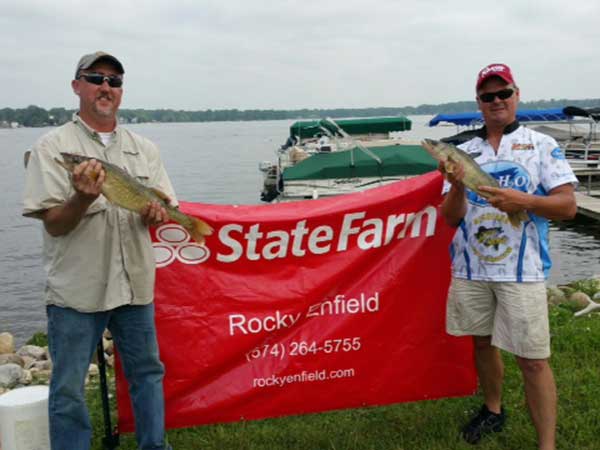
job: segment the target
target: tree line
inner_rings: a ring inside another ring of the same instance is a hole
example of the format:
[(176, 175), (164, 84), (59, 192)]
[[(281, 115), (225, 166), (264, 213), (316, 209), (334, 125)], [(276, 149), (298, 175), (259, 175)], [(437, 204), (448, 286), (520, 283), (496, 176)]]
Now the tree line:
[[(119, 114), (120, 120), (125, 123), (166, 122), (196, 122), (285, 120), (352, 117), (402, 116), (411, 115), (431, 115), (443, 113), (456, 113), (477, 111), (477, 105), (473, 100), (439, 104), (424, 104), (417, 106), (393, 107), (315, 109), (277, 110), (261, 110), (257, 109), (245, 110), (234, 109), (189, 111), (169, 109), (120, 109)], [(53, 126), (63, 124), (71, 119), (74, 109), (54, 108), (47, 110), (38, 106), (32, 105), (25, 108), (8, 108), (0, 109), (0, 125), (8, 126), (12, 123), (16, 123), (20, 126), (30, 127)], [(600, 106), (600, 99), (571, 100), (567, 99), (552, 99), (525, 102), (521, 102), (520, 109), (537, 109), (560, 108), (567, 106), (590, 107)]]

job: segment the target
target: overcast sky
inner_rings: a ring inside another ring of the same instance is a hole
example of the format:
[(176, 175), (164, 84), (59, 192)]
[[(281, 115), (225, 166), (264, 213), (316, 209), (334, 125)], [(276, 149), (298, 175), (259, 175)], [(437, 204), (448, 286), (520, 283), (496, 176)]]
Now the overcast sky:
[(524, 101), (557, 98), (600, 98), (600, 0), (506, 0), (499, 2), (449, 0), (269, 0), (147, 0), (101, 0), (91, 1), (43, 0), (0, 0), (0, 107), (20, 108), (33, 104), (46, 108), (57, 106), (76, 108), (77, 100), (69, 86), (80, 55), (102, 49), (117, 56), (126, 68), (123, 108), (167, 108), (193, 110), (236, 108), (241, 109), (283, 109), (394, 106), (412, 106), (474, 99), (475, 76), (479, 69), (490, 62), (503, 62), (512, 67)]

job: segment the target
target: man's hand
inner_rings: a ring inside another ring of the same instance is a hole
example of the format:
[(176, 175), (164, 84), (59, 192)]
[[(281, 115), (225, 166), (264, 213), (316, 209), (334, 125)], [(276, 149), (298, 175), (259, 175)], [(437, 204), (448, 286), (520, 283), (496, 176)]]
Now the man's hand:
[(105, 179), (105, 172), (102, 167), (101, 163), (93, 159), (83, 162), (74, 168), (72, 176), (72, 183), (77, 195), (91, 203), (100, 195), (102, 185)]
[(491, 196), (487, 199), (491, 205), (507, 213), (512, 213), (524, 210), (545, 218), (552, 220), (566, 220), (571, 219), (577, 214), (577, 206), (574, 194), (574, 187), (571, 182), (554, 188), (545, 196), (524, 193), (513, 189), (488, 187), (480, 187), (481, 191)]
[(163, 206), (159, 203), (155, 201), (152, 201), (145, 206), (140, 212), (143, 223), (147, 226), (158, 226), (164, 224), (170, 220), (169, 214)]
[(500, 188), (485, 186), (480, 186), (479, 190), (488, 194), (486, 197), (490, 205), (506, 213), (515, 213), (529, 208), (531, 200), (531, 195), (522, 192), (511, 188)]

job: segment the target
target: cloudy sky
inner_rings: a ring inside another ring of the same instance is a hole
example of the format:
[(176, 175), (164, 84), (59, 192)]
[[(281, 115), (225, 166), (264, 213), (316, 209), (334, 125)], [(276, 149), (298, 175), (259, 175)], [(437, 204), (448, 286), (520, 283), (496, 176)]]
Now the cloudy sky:
[(504, 62), (511, 66), (522, 91), (522, 100), (600, 98), (600, 2), (596, 0), (505, 0), (501, 2), (449, 0), (214, 0), (99, 0), (95, 1), (55, 0), (0, 0), (0, 107), (20, 108), (33, 104), (47, 108), (57, 106), (75, 108), (77, 103), (69, 85), (79, 56), (98, 50), (110, 51), (121, 60), (127, 72), (123, 108), (168, 108), (194, 110), (235, 108), (242, 109), (277, 109), (403, 106), (473, 100), (476, 71), (490, 62)]

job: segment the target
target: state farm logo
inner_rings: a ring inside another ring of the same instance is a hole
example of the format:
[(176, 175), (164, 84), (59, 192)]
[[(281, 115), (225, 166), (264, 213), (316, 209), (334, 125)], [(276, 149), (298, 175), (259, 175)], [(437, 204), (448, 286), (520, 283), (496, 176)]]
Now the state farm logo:
[(159, 242), (154, 242), (153, 245), (156, 267), (161, 268), (170, 265), (173, 261), (177, 260), (183, 264), (194, 265), (202, 263), (210, 257), (210, 250), (205, 246), (191, 241), (191, 236), (182, 226), (175, 224), (168, 224), (160, 227), (156, 230), (156, 237)]
[[(260, 223), (226, 223), (217, 225), (218, 232), (210, 240), (214, 252), (213, 263), (231, 264), (240, 261), (254, 262), (263, 261), (274, 261), (291, 257), (299, 258), (345, 252), (355, 248), (365, 251), (389, 245), (398, 240), (435, 236), (438, 214), (436, 206), (428, 205), (420, 210), (412, 212), (393, 213), (382, 217), (368, 216), (366, 211), (349, 212), (333, 223), (309, 223), (308, 218), (293, 222), (288, 221)], [(205, 262), (211, 257), (211, 251), (204, 245), (200, 245), (193, 241), (188, 231), (178, 224), (171, 223), (157, 228), (153, 245), (156, 267), (160, 268), (168, 266), (176, 260), (184, 264), (195, 265)]]

